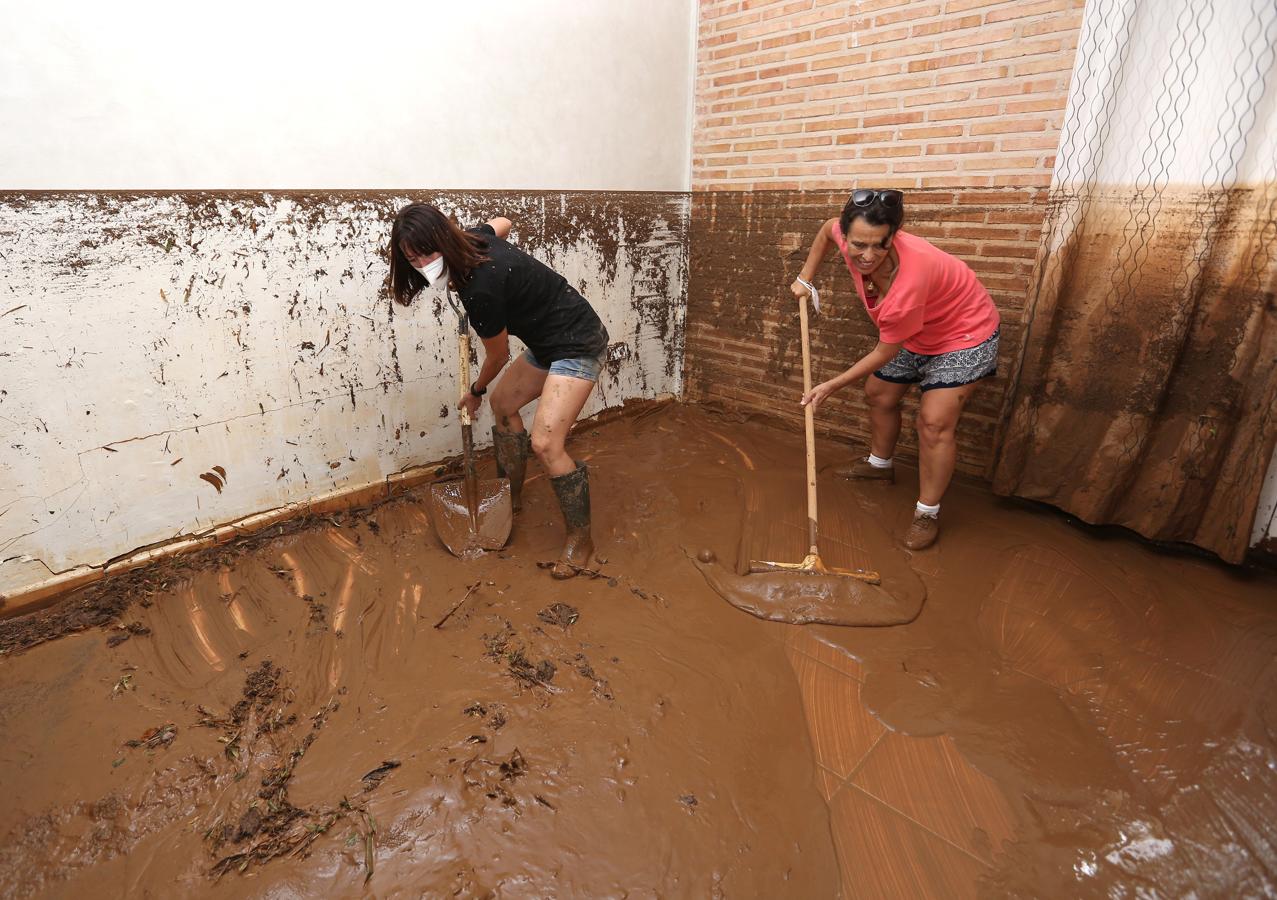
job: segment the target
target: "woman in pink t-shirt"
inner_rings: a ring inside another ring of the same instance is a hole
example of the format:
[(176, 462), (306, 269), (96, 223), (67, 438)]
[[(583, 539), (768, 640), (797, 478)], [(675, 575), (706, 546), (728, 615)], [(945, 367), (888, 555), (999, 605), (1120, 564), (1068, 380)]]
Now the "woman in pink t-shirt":
[(853, 192), (840, 217), (828, 220), (817, 233), (801, 273), (790, 288), (799, 299), (812, 291), (811, 279), (831, 247), (839, 249), (869, 317), (880, 330), (877, 346), (842, 374), (815, 386), (801, 401), (815, 406), (835, 391), (864, 380), (871, 421), (871, 452), (867, 458), (834, 471), (843, 477), (895, 480), (892, 458), (901, 426), (900, 403), (912, 383), (922, 391), (918, 420), (920, 489), (914, 519), (902, 542), (910, 549), (923, 549), (937, 540), (939, 505), (953, 473), (956, 456), (955, 430), (964, 406), (979, 381), (996, 374), (999, 314), (989, 295), (967, 264), (918, 237), (901, 230), (904, 212), (901, 191), (860, 189)]

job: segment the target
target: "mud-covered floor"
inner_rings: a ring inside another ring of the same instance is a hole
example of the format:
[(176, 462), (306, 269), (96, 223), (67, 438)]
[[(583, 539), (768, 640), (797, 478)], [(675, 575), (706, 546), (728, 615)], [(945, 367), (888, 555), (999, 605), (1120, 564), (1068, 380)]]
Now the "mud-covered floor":
[[(891, 542), (907, 525), (917, 480), (903, 467), (896, 486), (821, 480), (822, 549), (829, 564), (880, 569), (889, 584), (921, 584), (927, 598), (913, 623), (884, 628), (794, 627), (753, 618), (723, 601), (705, 579), (748, 558), (800, 559), (804, 535), (801, 435), (673, 405), (636, 417), (577, 429), (572, 449), (592, 466), (600, 576), (556, 583), (536, 564), (554, 558), (562, 530), (546, 479), (532, 474), (509, 551), (473, 562), (453, 559), (436, 543), (421, 499), (412, 496), (172, 566), (165, 577), (118, 582), (132, 602), (115, 621), (0, 657), (0, 895), (7, 897), (338, 896), (837, 897), (916, 896), (1253, 896), (1277, 891), (1277, 578), (1165, 553), (958, 485), (945, 501), (942, 542), (912, 557)], [(707, 548), (719, 559), (705, 574), (694, 556)], [(822, 443), (822, 465), (847, 451)], [(90, 589), (109, 608), (109, 586)], [(0, 622), (0, 640), (21, 626)]]

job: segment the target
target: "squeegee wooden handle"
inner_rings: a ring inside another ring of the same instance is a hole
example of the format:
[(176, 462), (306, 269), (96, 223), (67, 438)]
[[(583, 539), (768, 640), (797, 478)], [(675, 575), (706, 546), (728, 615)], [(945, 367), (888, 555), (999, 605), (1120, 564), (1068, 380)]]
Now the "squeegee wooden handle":
[[(805, 423), (807, 497), (810, 552), (815, 554), (817, 545), (817, 507), (814, 424), (814, 412), (812, 404), (804, 405)], [(807, 304), (807, 296), (799, 298), (799, 304), (804, 396), (812, 390), (811, 361)]]

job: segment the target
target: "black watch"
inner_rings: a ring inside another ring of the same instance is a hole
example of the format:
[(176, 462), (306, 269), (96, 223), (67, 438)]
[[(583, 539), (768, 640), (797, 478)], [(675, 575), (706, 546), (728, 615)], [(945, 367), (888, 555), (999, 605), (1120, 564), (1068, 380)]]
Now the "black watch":
[(471, 394), (477, 397), (483, 397), (487, 392), (487, 388), (480, 390), (476, 390), (474, 382), (469, 389)]

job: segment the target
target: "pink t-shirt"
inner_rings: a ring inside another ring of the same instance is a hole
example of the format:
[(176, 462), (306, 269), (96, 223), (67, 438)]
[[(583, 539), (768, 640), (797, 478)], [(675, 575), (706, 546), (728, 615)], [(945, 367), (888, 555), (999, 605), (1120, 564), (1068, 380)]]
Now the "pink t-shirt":
[[(890, 289), (871, 306), (865, 301), (866, 310), (877, 327), (883, 343), (900, 344), (914, 353), (934, 355), (975, 346), (986, 340), (999, 328), (1000, 316), (990, 296), (967, 264), (918, 237), (901, 230), (896, 233), (892, 245), (898, 255), (899, 267)], [(860, 293), (864, 297), (864, 278), (854, 266), (839, 224), (836, 220), (831, 231)]]

